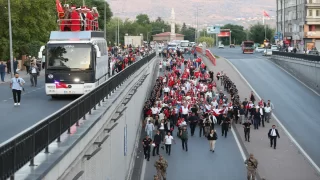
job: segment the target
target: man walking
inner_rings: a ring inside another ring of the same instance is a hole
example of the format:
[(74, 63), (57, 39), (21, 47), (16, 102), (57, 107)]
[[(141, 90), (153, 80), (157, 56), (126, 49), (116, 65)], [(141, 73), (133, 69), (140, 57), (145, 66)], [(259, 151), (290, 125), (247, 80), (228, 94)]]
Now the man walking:
[(180, 133), (180, 137), (182, 142), (182, 146), (183, 150), (189, 151), (188, 150), (188, 142), (187, 144), (188, 140), (188, 135), (187, 128), (185, 127), (183, 127), (183, 129)]
[(250, 120), (248, 120), (244, 123), (243, 124), (245, 138), (245, 142), (246, 141), (250, 142), (250, 127), (251, 125)]
[(160, 155), (158, 160), (156, 161), (154, 165), (156, 168), (157, 172), (157, 176), (159, 180), (166, 180), (166, 170), (168, 166), (168, 164), (166, 160)]
[(159, 155), (159, 148), (161, 143), (163, 139), (161, 138), (160, 131), (158, 130), (154, 137), (154, 142), (155, 146), (153, 148), (153, 156), (155, 156), (155, 152), (157, 151), (157, 155)]
[(197, 117), (193, 111), (191, 116), (190, 116), (188, 120), (190, 124), (191, 136), (193, 136), (195, 131), (196, 126), (198, 122), (198, 118), (199, 120), (198, 115)]
[(250, 154), (250, 156), (245, 162), (245, 163), (247, 166), (247, 180), (255, 180), (257, 165), (258, 167), (258, 161), (255, 159), (253, 154)]
[(23, 84), (24, 86), (25, 82), (22, 78), (20, 78), (18, 73), (17, 73), (14, 75), (16, 76), (11, 79), (10, 88), (12, 89), (14, 104), (14, 106), (20, 106), (21, 97), (21, 93), (23, 89)]
[(175, 144), (174, 139), (170, 132), (167, 132), (169, 133), (165, 136), (164, 140), (165, 144), (166, 153), (170, 156), (171, 150), (171, 146), (173, 141)]
[(227, 114), (224, 114), (222, 120), (221, 125), (220, 123), (222, 130), (222, 136), (225, 136), (226, 139), (227, 135), (227, 134), (230, 122), (230, 118), (225, 115)]
[(151, 140), (147, 134), (146, 138), (144, 138), (142, 142), (143, 146), (145, 159), (147, 159), (148, 162), (150, 158), (150, 153), (151, 149), (150, 151), (152, 140), (152, 138)]
[(272, 147), (273, 145), (274, 149), (276, 149), (276, 146), (277, 138), (280, 138), (280, 136), (277, 129), (275, 127), (277, 126), (273, 125), (272, 124), (272, 129), (269, 130), (268, 135), (268, 136), (270, 140), (270, 147)]
[(151, 137), (153, 137), (153, 132), (155, 128), (154, 127), (153, 122), (152, 124), (151, 120), (148, 120), (148, 123), (146, 124), (145, 131), (146, 131), (148, 136)]
[(35, 63), (31, 63), (31, 66), (29, 71), (30, 75), (31, 86), (32, 86), (36, 87), (37, 85), (37, 78), (39, 75), (39, 69)]
[(6, 74), (5, 70), (6, 72), (6, 66), (1, 60), (0, 65), (0, 70), (1, 82), (5, 82), (4, 79)]

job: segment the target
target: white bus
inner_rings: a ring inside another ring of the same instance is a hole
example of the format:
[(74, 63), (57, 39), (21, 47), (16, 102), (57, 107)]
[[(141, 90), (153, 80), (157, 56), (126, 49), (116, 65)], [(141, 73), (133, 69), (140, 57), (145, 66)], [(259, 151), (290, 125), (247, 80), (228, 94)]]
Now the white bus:
[(46, 46), (41, 47), (38, 57), (42, 59), (42, 55), (45, 55), (45, 88), (46, 94), (54, 98), (58, 96), (69, 95), (81, 95), (89, 92), (108, 79), (108, 72), (109, 74), (107, 44), (103, 32), (95, 31), (52, 31), (50, 35), (50, 39)]

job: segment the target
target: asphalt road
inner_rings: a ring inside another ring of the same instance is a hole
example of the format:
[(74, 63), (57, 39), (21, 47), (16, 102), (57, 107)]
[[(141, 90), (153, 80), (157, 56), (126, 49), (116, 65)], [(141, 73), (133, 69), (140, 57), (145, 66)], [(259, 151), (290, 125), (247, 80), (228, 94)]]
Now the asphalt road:
[[(236, 144), (235, 140), (230, 131), (229, 130), (227, 138), (221, 136), (221, 126), (216, 126), (218, 137), (216, 144), (215, 152), (213, 154), (209, 149), (209, 145), (208, 140), (204, 137), (199, 138), (199, 128), (197, 127), (194, 137), (189, 137), (188, 144), (188, 152), (182, 150), (181, 140), (176, 135), (176, 130), (173, 134), (176, 144), (172, 145), (170, 156), (165, 153), (165, 150), (160, 149), (159, 153), (168, 161), (167, 175), (167, 179), (178, 180), (242, 180), (246, 178), (246, 167)], [(146, 169), (144, 177), (145, 180), (151, 180), (156, 173), (156, 170), (154, 164), (158, 157), (151, 156), (150, 161), (143, 160), (146, 162)], [(190, 128), (187, 129), (190, 133)]]
[(306, 87), (268, 60), (259, 53), (251, 54), (242, 54), (240, 48), (231, 49), (227, 47), (224, 49), (212, 49), (212, 53), (227, 59), (236, 67), (247, 80), (260, 96), (266, 100), (270, 99), (273, 103), (275, 107), (274, 113), (291, 134), (308, 154), (315, 162), (320, 167), (320, 155), (319, 157), (320, 147), (319, 143), (320, 135), (320, 120), (319, 122), (320, 113), (319, 109), (320, 105), (320, 97), (318, 96)]
[(0, 118), (1, 123), (0, 128), (0, 144), (7, 140), (38, 122), (49, 115), (55, 112), (68, 103), (75, 99), (76, 97), (59, 99), (55, 100), (45, 94), (44, 83), (44, 76), (38, 78), (38, 87), (31, 87), (29, 78), (23, 78), (26, 82), (25, 87), (25, 91), (22, 95), (21, 102), (21, 106), (14, 107), (14, 103), (12, 97), (12, 92), (10, 88), (8, 83), (0, 84), (0, 107), (1, 111)]

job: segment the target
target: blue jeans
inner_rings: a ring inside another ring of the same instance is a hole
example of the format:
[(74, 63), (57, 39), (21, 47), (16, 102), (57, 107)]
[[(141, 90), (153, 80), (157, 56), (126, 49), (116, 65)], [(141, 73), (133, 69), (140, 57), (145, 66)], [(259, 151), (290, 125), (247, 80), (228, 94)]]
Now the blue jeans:
[(1, 80), (3, 82), (4, 82), (5, 74), (5, 72), (0, 72)]

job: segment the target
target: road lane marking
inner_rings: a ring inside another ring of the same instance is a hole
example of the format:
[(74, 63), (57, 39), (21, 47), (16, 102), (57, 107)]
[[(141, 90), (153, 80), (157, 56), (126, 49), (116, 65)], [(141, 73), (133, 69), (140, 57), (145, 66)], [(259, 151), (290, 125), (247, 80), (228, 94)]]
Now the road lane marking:
[(236, 134), (237, 133), (235, 133), (233, 128), (231, 128), (231, 131), (235, 139), (236, 143), (238, 147), (242, 157), (244, 161), (247, 159), (242, 146), (241, 145), (239, 140)]
[[(274, 118), (285, 132), (286, 134), (289, 138), (296, 146), (299, 150), (309, 162), (315, 169), (318, 173), (319, 175), (320, 173), (320, 169), (317, 165), (311, 158), (304, 150), (299, 144), (293, 137), (285, 127), (276, 116), (272, 113), (273, 118)], [(252, 90), (257, 96), (260, 100), (262, 99), (255, 90), (250, 84), (244, 77), (240, 72), (228, 59), (224, 58), (234, 69), (246, 83)]]
[(320, 96), (320, 94), (307, 85), (297, 78), (290, 73), (286, 70), (277, 64), (270, 60), (268, 61), (270, 61), (279, 68), (283, 70), (284, 71), (289, 75), (302, 84), (317, 95)]

